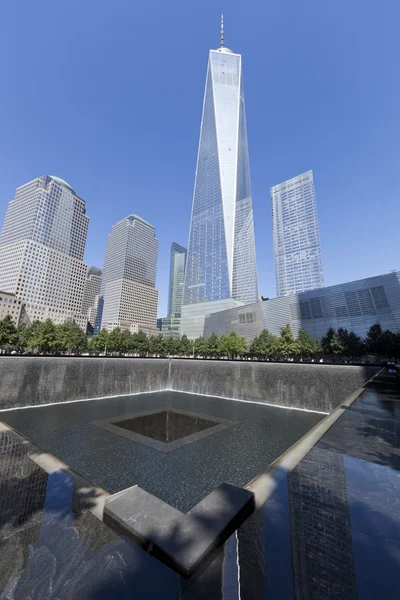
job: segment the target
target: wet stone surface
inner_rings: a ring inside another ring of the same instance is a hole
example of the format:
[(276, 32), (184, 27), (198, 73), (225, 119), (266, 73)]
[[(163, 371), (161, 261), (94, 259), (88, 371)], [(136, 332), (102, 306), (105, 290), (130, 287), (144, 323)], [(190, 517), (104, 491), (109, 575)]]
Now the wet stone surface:
[[(189, 394), (166, 391), (140, 395), (3, 412), (1, 418), (37, 445), (56, 456), (85, 477), (110, 493), (114, 493), (137, 484), (145, 490), (183, 512), (187, 512), (223, 481), (243, 487), (324, 417), (319, 414)], [(231, 425), (220, 424), (221, 430), (179, 447), (168, 453), (93, 424), (101, 420), (123, 421), (126, 414), (130, 421), (133, 415), (151, 411), (165, 414), (167, 408), (175, 411), (196, 414), (210, 421), (229, 420)]]

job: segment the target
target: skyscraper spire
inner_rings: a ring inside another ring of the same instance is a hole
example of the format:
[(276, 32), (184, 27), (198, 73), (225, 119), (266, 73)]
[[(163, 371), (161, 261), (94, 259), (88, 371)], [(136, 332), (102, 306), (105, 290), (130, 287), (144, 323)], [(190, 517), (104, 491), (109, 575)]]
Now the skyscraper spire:
[(221, 14), (221, 26), (220, 43), (220, 47), (223, 48), (224, 46), (224, 21), (223, 14)]

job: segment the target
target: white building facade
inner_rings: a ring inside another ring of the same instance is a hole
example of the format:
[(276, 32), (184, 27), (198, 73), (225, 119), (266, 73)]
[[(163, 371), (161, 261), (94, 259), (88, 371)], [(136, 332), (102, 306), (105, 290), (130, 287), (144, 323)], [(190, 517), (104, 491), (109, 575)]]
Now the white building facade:
[(13, 321), (16, 326), (18, 325), (20, 320), (21, 312), (23, 305), (20, 299), (16, 298), (15, 294), (0, 291), (0, 320), (4, 319), (8, 315), (10, 315)]
[(158, 292), (155, 288), (158, 248), (158, 240), (155, 235), (155, 230), (153, 226), (139, 217), (132, 214), (116, 223), (108, 237), (103, 273), (102, 288), (101, 294), (104, 299), (104, 305), (102, 310), (101, 327), (110, 331), (118, 326), (124, 329), (130, 329), (135, 326), (156, 330)]
[(224, 32), (221, 28), (221, 47), (215, 51), (210, 49), (203, 107), (190, 228), (182, 313), (181, 331), (193, 339), (195, 333), (191, 329), (193, 305), (203, 303), (204, 314), (209, 313), (208, 303), (225, 300), (233, 300), (239, 303), (256, 301), (258, 296), (255, 244), (247, 135), (241, 57), (224, 46)]
[(83, 261), (89, 219), (86, 214), (85, 201), (78, 196), (67, 182), (57, 177), (46, 175), (35, 179), (17, 189), (14, 199), (9, 203), (0, 237), (0, 289), (13, 293), (24, 303), (25, 317), (29, 321), (50, 319), (55, 323), (61, 323), (68, 319), (74, 319), (81, 328), (86, 330), (87, 319), (82, 312), (82, 305), (87, 267)]
[(276, 284), (277, 296), (282, 296), (323, 287), (324, 283), (322, 265), (319, 231), (316, 207), (313, 172), (309, 171), (270, 188), (271, 196)]

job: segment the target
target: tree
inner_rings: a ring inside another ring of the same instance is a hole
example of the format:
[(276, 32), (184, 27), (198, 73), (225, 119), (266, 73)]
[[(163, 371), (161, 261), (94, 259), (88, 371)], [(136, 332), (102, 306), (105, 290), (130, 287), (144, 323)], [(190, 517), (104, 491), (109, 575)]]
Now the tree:
[(277, 349), (278, 353), (284, 356), (291, 356), (295, 355), (299, 353), (299, 346), (294, 336), (289, 323), (285, 326), (280, 328), (280, 337), (278, 338)]
[(207, 341), (201, 336), (195, 340), (194, 343), (194, 354), (198, 356), (203, 356), (207, 355), (208, 352)]
[(57, 344), (56, 335), (56, 327), (50, 319), (47, 319), (43, 322), (38, 322), (33, 324), (30, 340), (30, 344), (32, 348), (37, 348), (41, 352), (48, 352), (55, 349)]
[(24, 322), (23, 322), (18, 325), (17, 332), (17, 341), (16, 345), (22, 350), (23, 350), (30, 347), (30, 343), (31, 327), (30, 327)]
[(343, 342), (339, 336), (338, 335), (334, 335), (330, 343), (331, 354), (338, 355), (343, 355), (345, 352), (345, 346)]
[(109, 335), (108, 331), (104, 328), (103, 328), (98, 335), (93, 337), (90, 342), (89, 348), (93, 351), (105, 353), (107, 351), (107, 347)]
[(207, 344), (207, 351), (209, 355), (215, 357), (219, 355), (220, 351), (220, 339), (217, 333), (214, 333), (206, 340)]
[(259, 335), (254, 338), (250, 346), (249, 351), (252, 354), (259, 357), (271, 356), (275, 354), (277, 349), (278, 340), (276, 336), (270, 333), (267, 329), (263, 329)]
[(326, 334), (322, 337), (321, 342), (321, 347), (324, 354), (332, 354), (332, 349), (331, 344), (333, 339), (336, 335), (335, 331), (332, 327), (328, 329)]
[(166, 350), (165, 337), (160, 333), (161, 334), (151, 336), (149, 340), (149, 352), (154, 355), (164, 355), (166, 354)]
[(367, 334), (366, 341), (367, 348), (369, 352), (376, 356), (390, 358), (396, 355), (398, 351), (398, 339), (396, 334), (388, 330), (382, 331), (380, 324), (377, 323), (371, 326)]
[(224, 354), (229, 357), (236, 358), (236, 356), (241, 355), (247, 352), (247, 346), (245, 338), (238, 335), (236, 331), (232, 331), (230, 335), (222, 335), (220, 339), (220, 351)]
[(165, 350), (168, 355), (175, 355), (180, 354), (180, 341), (179, 339), (175, 339), (172, 337), (168, 337), (164, 336), (165, 338)]
[(87, 339), (85, 334), (81, 328), (72, 320), (68, 320), (63, 323), (55, 326), (55, 333), (53, 345), (53, 350), (67, 350), (73, 352), (78, 352), (87, 349)]
[(148, 354), (150, 347), (150, 340), (144, 332), (140, 331), (132, 335), (132, 351), (142, 356), (146, 356)]
[(343, 349), (343, 355), (350, 357), (358, 357), (363, 355), (365, 351), (365, 345), (361, 338), (353, 332), (348, 332), (348, 329), (338, 328), (337, 336), (341, 342)]
[(108, 340), (107, 349), (111, 352), (116, 352), (120, 353), (121, 352), (122, 344), (122, 331), (120, 327), (116, 327), (109, 333)]
[(132, 335), (130, 331), (125, 329), (121, 332), (120, 339), (120, 351), (124, 353), (128, 353), (132, 351), (133, 346), (133, 342)]
[(191, 356), (193, 353), (193, 344), (192, 340), (189, 340), (185, 334), (181, 336), (180, 341), (180, 351), (181, 355), (186, 356)]
[(313, 357), (318, 353), (319, 349), (319, 342), (311, 337), (309, 333), (302, 329), (300, 329), (298, 335), (297, 339), (299, 352), (301, 356), (308, 357)]
[(13, 321), (11, 315), (6, 315), (0, 322), (0, 347), (9, 346), (13, 346), (17, 343), (18, 339), (17, 334), (17, 330)]

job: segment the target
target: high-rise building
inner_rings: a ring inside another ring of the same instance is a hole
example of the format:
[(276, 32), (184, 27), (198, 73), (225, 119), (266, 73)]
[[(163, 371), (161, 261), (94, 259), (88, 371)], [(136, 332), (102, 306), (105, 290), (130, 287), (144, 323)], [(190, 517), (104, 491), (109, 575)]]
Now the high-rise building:
[(136, 215), (131, 214), (114, 225), (108, 237), (104, 265), (101, 296), (105, 299), (102, 312), (101, 327), (110, 331), (116, 327), (135, 331), (141, 328), (147, 332), (156, 329), (158, 294), (155, 287), (158, 247), (158, 240), (155, 236), (155, 230), (153, 226)]
[(171, 246), (170, 277), (169, 282), (169, 291), (168, 316), (161, 320), (161, 331), (167, 336), (176, 338), (180, 337), (181, 308), (183, 299), (183, 291), (187, 251), (185, 248), (174, 242)]
[(102, 270), (93, 266), (88, 269), (86, 278), (83, 298), (82, 309), (83, 314), (87, 315), (88, 320), (92, 328), (94, 328), (98, 307), (98, 300), (101, 289), (102, 275)]
[(308, 171), (271, 188), (272, 219), (277, 296), (282, 296), (323, 287), (324, 283), (323, 276), (319, 233), (313, 175), (313, 171)]
[(49, 318), (56, 323), (60, 323), (71, 317), (85, 330), (87, 320), (82, 311), (82, 305), (87, 267), (83, 262), (89, 218), (86, 214), (85, 201), (79, 197), (68, 183), (58, 177), (45, 175), (35, 179), (17, 189), (14, 199), (9, 203), (0, 237), (0, 289), (14, 294), (23, 304), (24, 318), (31, 321)]
[[(199, 143), (190, 229), (182, 314), (182, 331), (195, 338), (204, 320), (203, 315), (220, 307), (225, 308), (245, 302), (255, 302), (258, 295), (252, 201), (242, 71), (241, 55), (235, 53), (224, 46), (224, 30), (222, 21), (220, 49), (209, 51), (209, 57)], [(207, 303), (214, 303), (213, 307)]]

